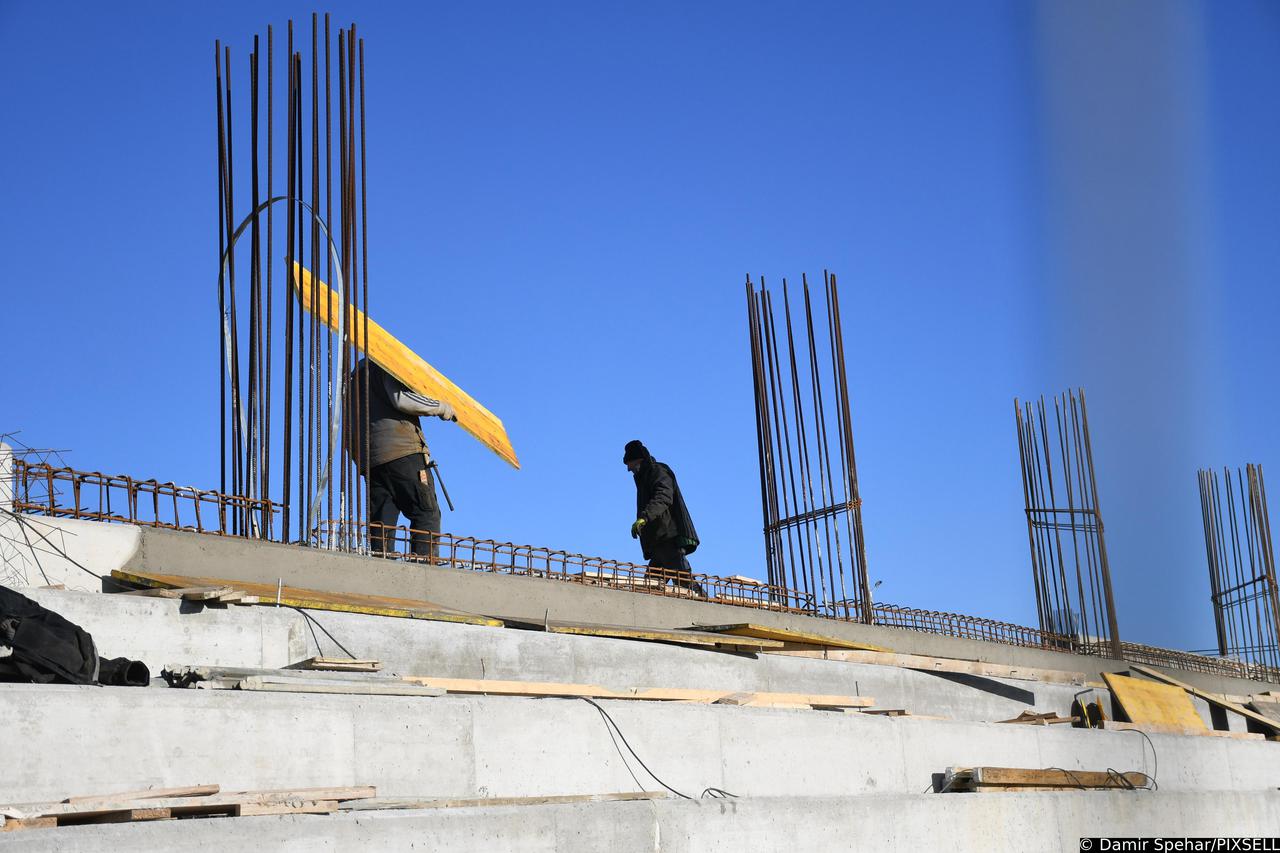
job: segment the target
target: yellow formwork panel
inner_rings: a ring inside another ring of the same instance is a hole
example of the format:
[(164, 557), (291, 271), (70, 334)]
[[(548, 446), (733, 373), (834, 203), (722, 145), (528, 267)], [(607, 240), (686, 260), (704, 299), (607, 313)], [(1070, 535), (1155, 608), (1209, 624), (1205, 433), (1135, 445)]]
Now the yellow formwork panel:
[(1184, 732), (1207, 732), (1208, 728), (1193, 706), (1189, 696), (1183, 689), (1165, 684), (1104, 672), (1103, 676), (1115, 699), (1133, 724), (1156, 730)]

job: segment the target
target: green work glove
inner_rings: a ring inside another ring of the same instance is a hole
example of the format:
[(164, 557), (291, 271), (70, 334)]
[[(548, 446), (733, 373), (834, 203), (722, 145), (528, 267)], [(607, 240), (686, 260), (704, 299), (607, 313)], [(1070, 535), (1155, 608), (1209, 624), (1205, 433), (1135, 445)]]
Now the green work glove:
[(644, 526), (647, 522), (643, 517), (634, 522), (631, 528), (631, 535), (633, 539), (638, 538)]

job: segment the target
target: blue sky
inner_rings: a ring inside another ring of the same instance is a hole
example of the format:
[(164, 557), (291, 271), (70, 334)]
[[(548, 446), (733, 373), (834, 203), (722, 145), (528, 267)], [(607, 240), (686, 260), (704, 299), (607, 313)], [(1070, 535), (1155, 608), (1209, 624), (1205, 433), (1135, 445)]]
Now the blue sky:
[[(1107, 18), (1104, 3), (870, 4), (333, 4), (334, 21), (357, 21), (368, 53), (370, 287), (373, 316), (504, 419), (524, 466), (512, 471), (455, 427), (427, 424), (458, 511), (445, 517), (446, 530), (622, 558), (639, 556), (629, 535), (634, 487), (620, 460), (623, 443), (638, 437), (677, 471), (704, 543), (693, 561), (698, 570), (764, 577), (758, 478), (742, 282), (746, 273), (773, 281), (839, 273), (870, 571), (885, 601), (1035, 623), (1011, 399), (1086, 386), (1123, 637), (1201, 649), (1213, 639), (1195, 476), (1198, 465), (1276, 463), (1278, 267), (1280, 10), (1272, 3), (1135, 3)], [(214, 487), (218, 479), (217, 213), (211, 54), (215, 37), (231, 44), (241, 63), (254, 33), (313, 11), (289, 4), (76, 4), (0, 2), (0, 59), (6, 115), (0, 227), (9, 364), (0, 401), (0, 431), (20, 428), (28, 444), (69, 448), (72, 465)]]

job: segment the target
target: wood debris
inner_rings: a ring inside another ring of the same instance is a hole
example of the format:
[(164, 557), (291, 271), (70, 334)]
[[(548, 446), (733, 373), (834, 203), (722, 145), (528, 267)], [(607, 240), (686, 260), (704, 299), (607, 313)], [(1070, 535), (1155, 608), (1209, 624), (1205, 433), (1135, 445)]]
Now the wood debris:
[(1020, 713), (1018, 717), (996, 722), (1007, 724), (1024, 724), (1045, 726), (1055, 724), (1074, 724), (1080, 720), (1075, 716), (1064, 717), (1055, 712), (1038, 713), (1031, 708)]

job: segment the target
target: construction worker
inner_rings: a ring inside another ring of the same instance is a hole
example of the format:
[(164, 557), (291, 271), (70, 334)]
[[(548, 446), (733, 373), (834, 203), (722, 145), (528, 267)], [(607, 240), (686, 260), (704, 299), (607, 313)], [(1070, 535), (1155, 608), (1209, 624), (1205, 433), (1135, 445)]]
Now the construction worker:
[(395, 527), (400, 513), (406, 517), (412, 530), (411, 545), (413, 555), (435, 561), (438, 549), (434, 535), (441, 531), (441, 515), (432, 472), (433, 463), (419, 421), (419, 416), (433, 416), (455, 423), (457, 418), (452, 405), (413, 392), (375, 363), (367, 361), (368, 378), (372, 391), (368, 396), (370, 468), (364, 464), (363, 410), (366, 398), (364, 384), (366, 360), (361, 358), (352, 374), (348, 404), (356, 409), (349, 423), (356, 425), (347, 431), (353, 445), (350, 449), (361, 473), (368, 478), (369, 498), (370, 548), (376, 554), (395, 551), (395, 541), (384, 534), (384, 527)]
[(676, 585), (690, 589), (695, 595), (704, 596), (704, 590), (694, 579), (686, 555), (694, 552), (700, 543), (674, 474), (669, 466), (655, 460), (641, 441), (633, 440), (625, 445), (623, 463), (633, 473), (637, 491), (637, 517), (631, 528), (632, 538), (639, 538), (643, 555), (649, 562), (646, 578), (659, 578), (665, 587), (666, 580), (672, 580)]

